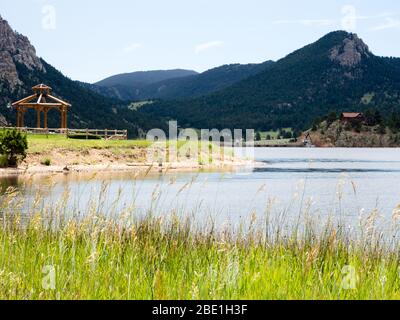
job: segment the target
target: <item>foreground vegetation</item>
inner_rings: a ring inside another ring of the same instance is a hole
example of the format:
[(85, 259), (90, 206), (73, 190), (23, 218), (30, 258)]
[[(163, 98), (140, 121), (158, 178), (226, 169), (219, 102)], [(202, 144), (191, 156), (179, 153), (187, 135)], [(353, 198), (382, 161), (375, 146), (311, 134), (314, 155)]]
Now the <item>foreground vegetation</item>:
[(0, 167), (10, 167), (8, 166), (17, 167), (18, 163), (26, 158), (26, 151), (28, 147), (27, 143), (27, 139), (26, 135), (16, 130), (5, 130), (0, 132)]
[[(9, 188), (1, 200), (0, 259), (0, 299), (400, 299), (399, 261), (399, 246), (395, 235), (389, 243), (384, 241), (377, 229), (372, 224), (374, 213), (366, 219), (360, 233), (352, 233), (330, 222), (318, 230), (310, 219), (286, 232), (285, 227), (279, 223), (274, 224), (268, 214), (263, 222), (254, 219), (234, 232), (219, 228), (212, 223), (198, 225), (193, 218), (185, 218), (175, 213), (163, 218), (152, 214), (139, 218), (133, 207), (116, 210), (103, 208), (102, 201), (93, 203), (81, 216), (66, 205), (68, 194), (64, 195), (58, 204), (49, 207), (38, 194), (33, 203), (27, 206), (23, 197), (19, 197), (17, 191)], [(398, 222), (398, 216), (394, 216), (394, 223)]]

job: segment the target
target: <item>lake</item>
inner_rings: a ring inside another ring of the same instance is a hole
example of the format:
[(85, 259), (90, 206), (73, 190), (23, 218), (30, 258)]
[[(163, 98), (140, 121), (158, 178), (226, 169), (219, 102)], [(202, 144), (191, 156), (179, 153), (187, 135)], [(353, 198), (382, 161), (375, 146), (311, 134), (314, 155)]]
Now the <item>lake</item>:
[(193, 214), (199, 222), (211, 216), (218, 224), (248, 221), (251, 216), (263, 216), (267, 212), (276, 217), (284, 212), (288, 219), (294, 219), (305, 210), (312, 217), (324, 218), (329, 216), (345, 218), (352, 223), (356, 223), (359, 217), (367, 215), (376, 208), (383, 217), (390, 219), (394, 209), (400, 202), (400, 149), (329, 149), (307, 148), (260, 148), (255, 151), (255, 158), (259, 163), (253, 168), (246, 168), (231, 172), (214, 172), (210, 171), (183, 173), (152, 174), (145, 177), (137, 177), (129, 173), (72, 174), (67, 175), (37, 176), (28, 181), (23, 177), (0, 178), (1, 186), (18, 186), (24, 197), (33, 200), (39, 190), (45, 197), (44, 205), (53, 205), (58, 202), (67, 189), (69, 191), (67, 199), (69, 207), (82, 214), (91, 202), (101, 200), (103, 204), (102, 211), (118, 213), (118, 209), (128, 206), (134, 208), (138, 214), (144, 214), (150, 210), (157, 214), (167, 214), (174, 212), (185, 214)]

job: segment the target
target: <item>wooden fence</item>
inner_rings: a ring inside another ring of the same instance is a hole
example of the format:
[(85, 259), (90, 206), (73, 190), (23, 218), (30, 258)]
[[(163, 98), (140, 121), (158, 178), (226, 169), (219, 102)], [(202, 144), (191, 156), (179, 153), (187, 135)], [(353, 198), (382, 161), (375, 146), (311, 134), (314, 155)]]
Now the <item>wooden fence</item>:
[[(24, 127), (22, 128), (17, 128), (19, 131), (26, 133), (34, 134), (53, 135), (57, 134), (61, 135), (65, 135), (68, 137), (80, 136), (83, 138), (89, 139), (94, 137), (98, 137), (102, 138), (106, 140), (128, 140), (128, 130), (106, 129), (101, 130), (99, 129), (48, 129), (34, 128)], [(15, 129), (15, 128), (3, 127), (3, 129)]]

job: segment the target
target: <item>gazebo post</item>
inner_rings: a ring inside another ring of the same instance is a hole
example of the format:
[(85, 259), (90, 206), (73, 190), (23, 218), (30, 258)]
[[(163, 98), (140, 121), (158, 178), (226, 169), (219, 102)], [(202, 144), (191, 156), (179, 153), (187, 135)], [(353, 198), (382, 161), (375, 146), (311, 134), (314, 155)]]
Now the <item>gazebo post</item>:
[(61, 111), (61, 129), (67, 129), (67, 109), (66, 107), (62, 107), (60, 111)]
[(44, 124), (44, 129), (48, 129), (47, 118), (47, 114), (49, 110), (50, 109), (46, 108), (43, 110)]
[(61, 123), (60, 128), (63, 129), (64, 129), (64, 118), (65, 116), (64, 111), (65, 110), (61, 109)]
[(64, 114), (65, 112), (64, 119), (64, 129), (67, 129), (68, 128), (67, 121), (67, 109), (64, 109)]
[(24, 116), (25, 110), (23, 108), (18, 106), (17, 109), (17, 128), (21, 128), (24, 127)]
[(25, 125), (24, 123), (25, 109), (22, 108), (20, 111), (20, 126), (22, 129)]
[(41, 127), (41, 111), (38, 107), (36, 110), (37, 116), (37, 129), (40, 129)]
[(20, 128), (21, 126), (21, 116), (20, 109), (21, 108), (17, 107), (17, 112), (16, 116), (17, 116), (16, 118), (17, 128)]

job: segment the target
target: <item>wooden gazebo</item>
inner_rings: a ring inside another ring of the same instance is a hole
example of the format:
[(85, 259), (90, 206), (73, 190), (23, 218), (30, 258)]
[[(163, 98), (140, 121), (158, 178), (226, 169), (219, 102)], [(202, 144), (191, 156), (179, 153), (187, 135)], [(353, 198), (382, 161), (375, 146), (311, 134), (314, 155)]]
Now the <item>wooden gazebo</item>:
[(61, 114), (61, 129), (67, 129), (67, 114), (68, 110), (72, 105), (60, 99), (55, 97), (51, 94), (52, 88), (44, 84), (40, 84), (33, 87), (34, 94), (11, 104), (16, 109), (17, 115), (17, 127), (20, 128), (24, 127), (24, 116), (25, 112), (29, 109), (34, 109), (37, 114), (37, 128), (40, 129), (41, 127), (41, 114), (43, 111), (44, 125), (44, 129), (48, 129), (47, 122), (47, 115), (50, 110), (55, 109), (59, 110)]

